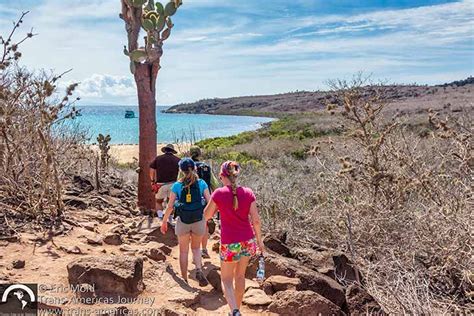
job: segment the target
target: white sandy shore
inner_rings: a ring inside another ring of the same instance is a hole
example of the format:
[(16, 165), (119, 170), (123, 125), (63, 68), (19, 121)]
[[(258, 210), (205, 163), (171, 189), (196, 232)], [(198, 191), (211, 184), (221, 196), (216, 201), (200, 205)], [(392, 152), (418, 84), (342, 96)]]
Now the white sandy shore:
[[(139, 152), (139, 148), (138, 144), (122, 144), (120, 145), (110, 145), (111, 149), (110, 148), (110, 153), (111, 157), (115, 159), (117, 162), (122, 164), (134, 162), (135, 157), (138, 161)], [(180, 154), (184, 152), (188, 151), (191, 145), (188, 143), (181, 143), (177, 144), (173, 144), (175, 148)], [(167, 144), (157, 144), (157, 153), (161, 155), (161, 148)], [(98, 151), (98, 145), (93, 145), (92, 147)]]

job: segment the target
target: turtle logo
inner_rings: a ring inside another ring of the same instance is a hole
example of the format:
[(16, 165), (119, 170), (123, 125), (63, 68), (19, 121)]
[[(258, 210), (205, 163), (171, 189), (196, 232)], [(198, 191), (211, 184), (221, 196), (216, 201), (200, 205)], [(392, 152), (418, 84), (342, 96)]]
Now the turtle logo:
[(4, 292), (1, 299), (1, 303), (5, 303), (7, 302), (9, 293), (13, 291), (13, 294), (18, 300), (21, 304), (21, 308), (23, 311), (28, 303), (28, 302), (25, 298), (25, 293), (28, 294), (29, 298), (29, 302), (34, 303), (36, 300), (35, 294), (32, 289), (22, 284), (13, 284), (15, 285), (10, 285)]

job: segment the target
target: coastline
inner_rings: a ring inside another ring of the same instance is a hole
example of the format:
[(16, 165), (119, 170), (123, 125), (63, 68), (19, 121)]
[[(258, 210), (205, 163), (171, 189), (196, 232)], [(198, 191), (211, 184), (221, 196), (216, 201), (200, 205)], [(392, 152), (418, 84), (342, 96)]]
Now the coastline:
[[(111, 144), (109, 153), (112, 158), (119, 164), (131, 164), (138, 161), (139, 153), (139, 144)], [(273, 119), (272, 121), (261, 123), (259, 128), (249, 131), (240, 132), (236, 134), (228, 136), (222, 136), (225, 137), (231, 137), (238, 136), (244, 133), (253, 132), (257, 132), (267, 128), (272, 124), (280, 120), (281, 118), (260, 115), (259, 114), (253, 116), (268, 117)], [(184, 142), (180, 143), (172, 143), (177, 151), (179, 156), (188, 151), (193, 144), (188, 142)], [(161, 152), (161, 148), (167, 144), (165, 143), (157, 143), (157, 153), (160, 154)], [(235, 115), (231, 113), (226, 114), (216, 113), (210, 113), (207, 115)], [(94, 144), (89, 146), (98, 152), (98, 145)], [(209, 137), (198, 140), (203, 141), (214, 139), (216, 137)], [(197, 114), (195, 113), (186, 113), (189, 114)], [(249, 114), (244, 116), (250, 116)]]
[[(111, 144), (109, 153), (112, 158), (119, 164), (129, 164), (133, 163), (138, 160), (139, 154), (139, 144)], [(175, 148), (178, 152), (178, 154), (182, 154), (189, 150), (191, 143), (174, 143)], [(160, 154), (161, 152), (161, 148), (167, 144), (164, 143), (157, 143), (157, 153)], [(97, 145), (91, 145), (92, 149), (97, 151), (99, 150)]]

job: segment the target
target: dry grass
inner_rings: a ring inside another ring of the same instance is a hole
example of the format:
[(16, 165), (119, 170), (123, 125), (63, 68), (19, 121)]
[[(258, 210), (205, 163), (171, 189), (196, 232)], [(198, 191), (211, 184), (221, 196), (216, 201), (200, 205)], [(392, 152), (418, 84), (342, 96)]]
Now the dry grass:
[(14, 26), (13, 30), (8, 38), (2, 38), (3, 52), (0, 57), (0, 203), (5, 211), (11, 209), (34, 215), (41, 213), (52, 215), (61, 215), (64, 207), (61, 197), (63, 189), (64, 175), (80, 171), (82, 163), (89, 159), (82, 145), (86, 135), (76, 126), (67, 122), (77, 114), (72, 97), (76, 84), (69, 85), (61, 98), (57, 86), (62, 75), (55, 75), (44, 72), (33, 73), (16, 65), (21, 56), (19, 48), (22, 43), (34, 35), (30, 33), (15, 43), (15, 33), (21, 25), (25, 13)]
[(362, 80), (351, 82), (338, 82), (335, 87), (343, 106), (328, 109), (337, 112), (331, 117), (339, 117), (347, 130), (344, 136), (325, 137), (313, 141), (310, 157), (298, 161), (286, 154), (279, 155), (268, 149), (275, 145), (293, 148), (295, 144), (269, 140), (238, 146), (256, 155), (263, 161), (264, 168), (248, 165), (243, 175), (243, 184), (252, 187), (256, 193), (267, 230), (286, 230), (292, 244), (310, 247), (315, 244), (322, 244), (341, 249), (348, 253), (364, 275), (364, 285), (389, 314), (435, 314), (467, 312), (473, 308), (472, 297), (474, 289), (472, 252), (473, 194), (472, 182), (474, 162), (472, 155), (472, 110), (468, 106), (461, 115), (447, 111), (443, 117), (436, 111), (424, 112), (425, 133), (421, 133), (406, 123), (413, 117), (400, 116), (388, 117), (383, 110), (386, 104), (376, 88), (368, 100), (360, 96)]

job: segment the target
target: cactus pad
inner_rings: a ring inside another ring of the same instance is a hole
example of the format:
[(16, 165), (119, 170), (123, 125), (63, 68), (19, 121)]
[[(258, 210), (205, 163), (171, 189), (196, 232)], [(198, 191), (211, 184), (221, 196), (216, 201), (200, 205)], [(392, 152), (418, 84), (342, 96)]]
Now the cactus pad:
[(165, 15), (167, 16), (171, 16), (175, 14), (177, 7), (176, 9), (176, 4), (173, 2), (168, 2), (165, 8)]
[(156, 24), (156, 28), (158, 32), (161, 32), (163, 30), (165, 23), (165, 17), (162, 15), (160, 15)]
[(164, 9), (163, 5), (159, 2), (157, 2), (155, 3), (156, 11), (159, 15), (164, 15)]
[(150, 19), (143, 19), (142, 22), (142, 26), (147, 32), (153, 30), (155, 25), (154, 24), (152, 20)]
[(167, 29), (163, 31), (162, 35), (162, 39), (163, 41), (167, 39), (168, 38), (169, 38), (171, 30), (172, 29), (168, 28)]

